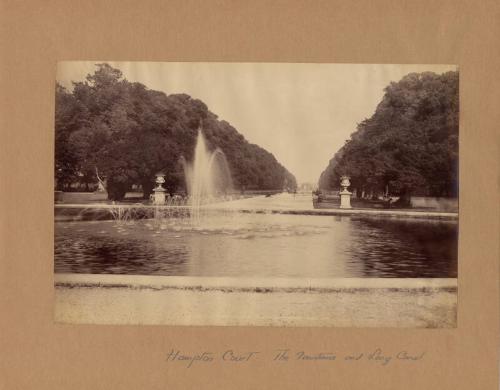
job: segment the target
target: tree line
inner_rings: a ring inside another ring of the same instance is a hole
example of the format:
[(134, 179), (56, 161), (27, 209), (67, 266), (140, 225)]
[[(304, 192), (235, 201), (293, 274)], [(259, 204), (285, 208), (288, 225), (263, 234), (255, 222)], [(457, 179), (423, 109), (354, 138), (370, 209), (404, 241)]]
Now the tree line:
[(55, 178), (57, 190), (68, 191), (75, 183), (93, 189), (100, 179), (105, 181), (109, 199), (120, 201), (133, 186), (141, 186), (145, 199), (152, 192), (156, 172), (161, 170), (167, 173), (165, 187), (171, 192), (186, 191), (182, 159), (192, 161), (198, 130), (201, 125), (210, 150), (220, 148), (226, 156), (235, 189), (244, 190), (270, 190), (295, 189), (297, 184), (294, 176), (283, 167), (272, 154), (257, 145), (249, 143), (236, 129), (227, 122), (218, 118), (201, 100), (195, 99), (186, 94), (169, 94), (149, 89), (143, 84), (126, 80), (120, 71), (104, 63), (98, 64), (95, 72), (87, 76), (84, 82), (74, 82), (72, 92), (56, 84), (55, 109)]
[(458, 146), (459, 124), (459, 73), (454, 71), (439, 75), (429, 72), (408, 74), (398, 82), (393, 82), (385, 88), (385, 93), (373, 116), (358, 124), (357, 129), (333, 157), (319, 178), (319, 188), (327, 190), (338, 189), (341, 175), (350, 175), (352, 186), (359, 197), (376, 196), (382, 193), (401, 196), (401, 203), (408, 203), (411, 195), (456, 197), (458, 193)]

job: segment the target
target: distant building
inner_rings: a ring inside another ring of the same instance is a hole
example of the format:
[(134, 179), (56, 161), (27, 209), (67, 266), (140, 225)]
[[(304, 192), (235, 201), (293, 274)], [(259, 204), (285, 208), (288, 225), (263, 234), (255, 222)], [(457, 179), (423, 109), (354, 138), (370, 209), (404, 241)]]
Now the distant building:
[(315, 185), (311, 183), (309, 183), (305, 182), (307, 183), (302, 183), (298, 185), (298, 189), (297, 187), (298, 192), (310, 192), (314, 190), (315, 189)]

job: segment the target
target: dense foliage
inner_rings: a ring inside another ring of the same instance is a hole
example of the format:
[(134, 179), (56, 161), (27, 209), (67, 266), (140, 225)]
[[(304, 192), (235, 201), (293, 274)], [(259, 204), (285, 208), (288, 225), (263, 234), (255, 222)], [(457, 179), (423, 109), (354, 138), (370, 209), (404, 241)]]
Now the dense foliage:
[(162, 92), (151, 90), (139, 83), (132, 83), (124, 79), (120, 71), (105, 64), (99, 64), (94, 74), (88, 75), (86, 81), (75, 83), (71, 92), (57, 84), (56, 91), (55, 120), (55, 167), (56, 189), (67, 190), (75, 183), (90, 185), (97, 183), (98, 177), (105, 181), (110, 199), (122, 199), (127, 191), (134, 185), (141, 186), (146, 197), (152, 192), (155, 172), (162, 170), (167, 174), (166, 187), (172, 192), (185, 189), (184, 176), (181, 159), (192, 160), (198, 130), (201, 124), (210, 149), (218, 147), (225, 153), (236, 189), (267, 190), (295, 189), (296, 179), (268, 152), (256, 145), (248, 143), (230, 124), (217, 118), (203, 102), (184, 94), (167, 95)]
[(407, 199), (412, 195), (445, 196), (457, 196), (458, 186), (458, 142), (459, 120), (459, 72), (450, 72), (440, 75), (429, 72), (417, 74), (411, 73), (398, 82), (391, 83), (385, 90), (385, 94), (372, 117), (359, 124), (356, 130), (330, 161), (329, 165), (321, 175), (319, 185), (321, 189), (338, 189), (340, 176), (346, 174), (351, 177), (352, 188), (357, 190), (358, 195), (389, 193)]

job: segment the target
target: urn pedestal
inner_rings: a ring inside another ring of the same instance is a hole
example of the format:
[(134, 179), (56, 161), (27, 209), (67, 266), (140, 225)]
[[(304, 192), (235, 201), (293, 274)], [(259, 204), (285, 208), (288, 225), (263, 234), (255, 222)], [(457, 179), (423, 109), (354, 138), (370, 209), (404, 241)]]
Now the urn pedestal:
[(350, 200), (352, 193), (346, 190), (344, 190), (339, 193), (340, 197), (340, 208), (343, 209), (351, 209), (352, 207), (350, 201)]
[(156, 188), (154, 190), (153, 200), (153, 204), (156, 205), (164, 205), (166, 200), (165, 189), (161, 188), (162, 189)]
[(165, 205), (166, 201), (166, 193), (165, 195), (166, 190), (162, 187), (162, 184), (165, 183), (165, 174), (161, 172), (160, 172), (156, 174), (156, 182), (157, 186), (153, 189), (154, 194), (153, 195), (153, 204), (156, 205)]
[(341, 179), (341, 191), (339, 192), (340, 198), (340, 208), (343, 209), (348, 209), (352, 208), (351, 205), (350, 200), (352, 193), (347, 190), (347, 188), (351, 185), (350, 180), (348, 176), (342, 176)]

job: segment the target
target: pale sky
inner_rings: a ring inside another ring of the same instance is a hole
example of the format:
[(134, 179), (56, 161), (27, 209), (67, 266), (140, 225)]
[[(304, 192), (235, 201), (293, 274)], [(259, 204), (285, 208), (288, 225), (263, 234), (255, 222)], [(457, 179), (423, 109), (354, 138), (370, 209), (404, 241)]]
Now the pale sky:
[(66, 61), (58, 63), (57, 80), (70, 90), (72, 86), (71, 81), (83, 81), (88, 73), (94, 73), (96, 63), (106, 62), (115, 68), (120, 69), (127, 80), (141, 83), (150, 89), (163, 91), (167, 94), (185, 93), (204, 102), (212, 112), (235, 127), (249, 142), (257, 144), (273, 154), (297, 179), (298, 183), (307, 182), (316, 184), (321, 173), (335, 153), (356, 129), (356, 125), (373, 114), (377, 105), (383, 97), (383, 89), (392, 81), (398, 81), (408, 73), (430, 71), (441, 73), (458, 69), (453, 65), (392, 65), (285, 63), (188, 63), (156, 62)]

